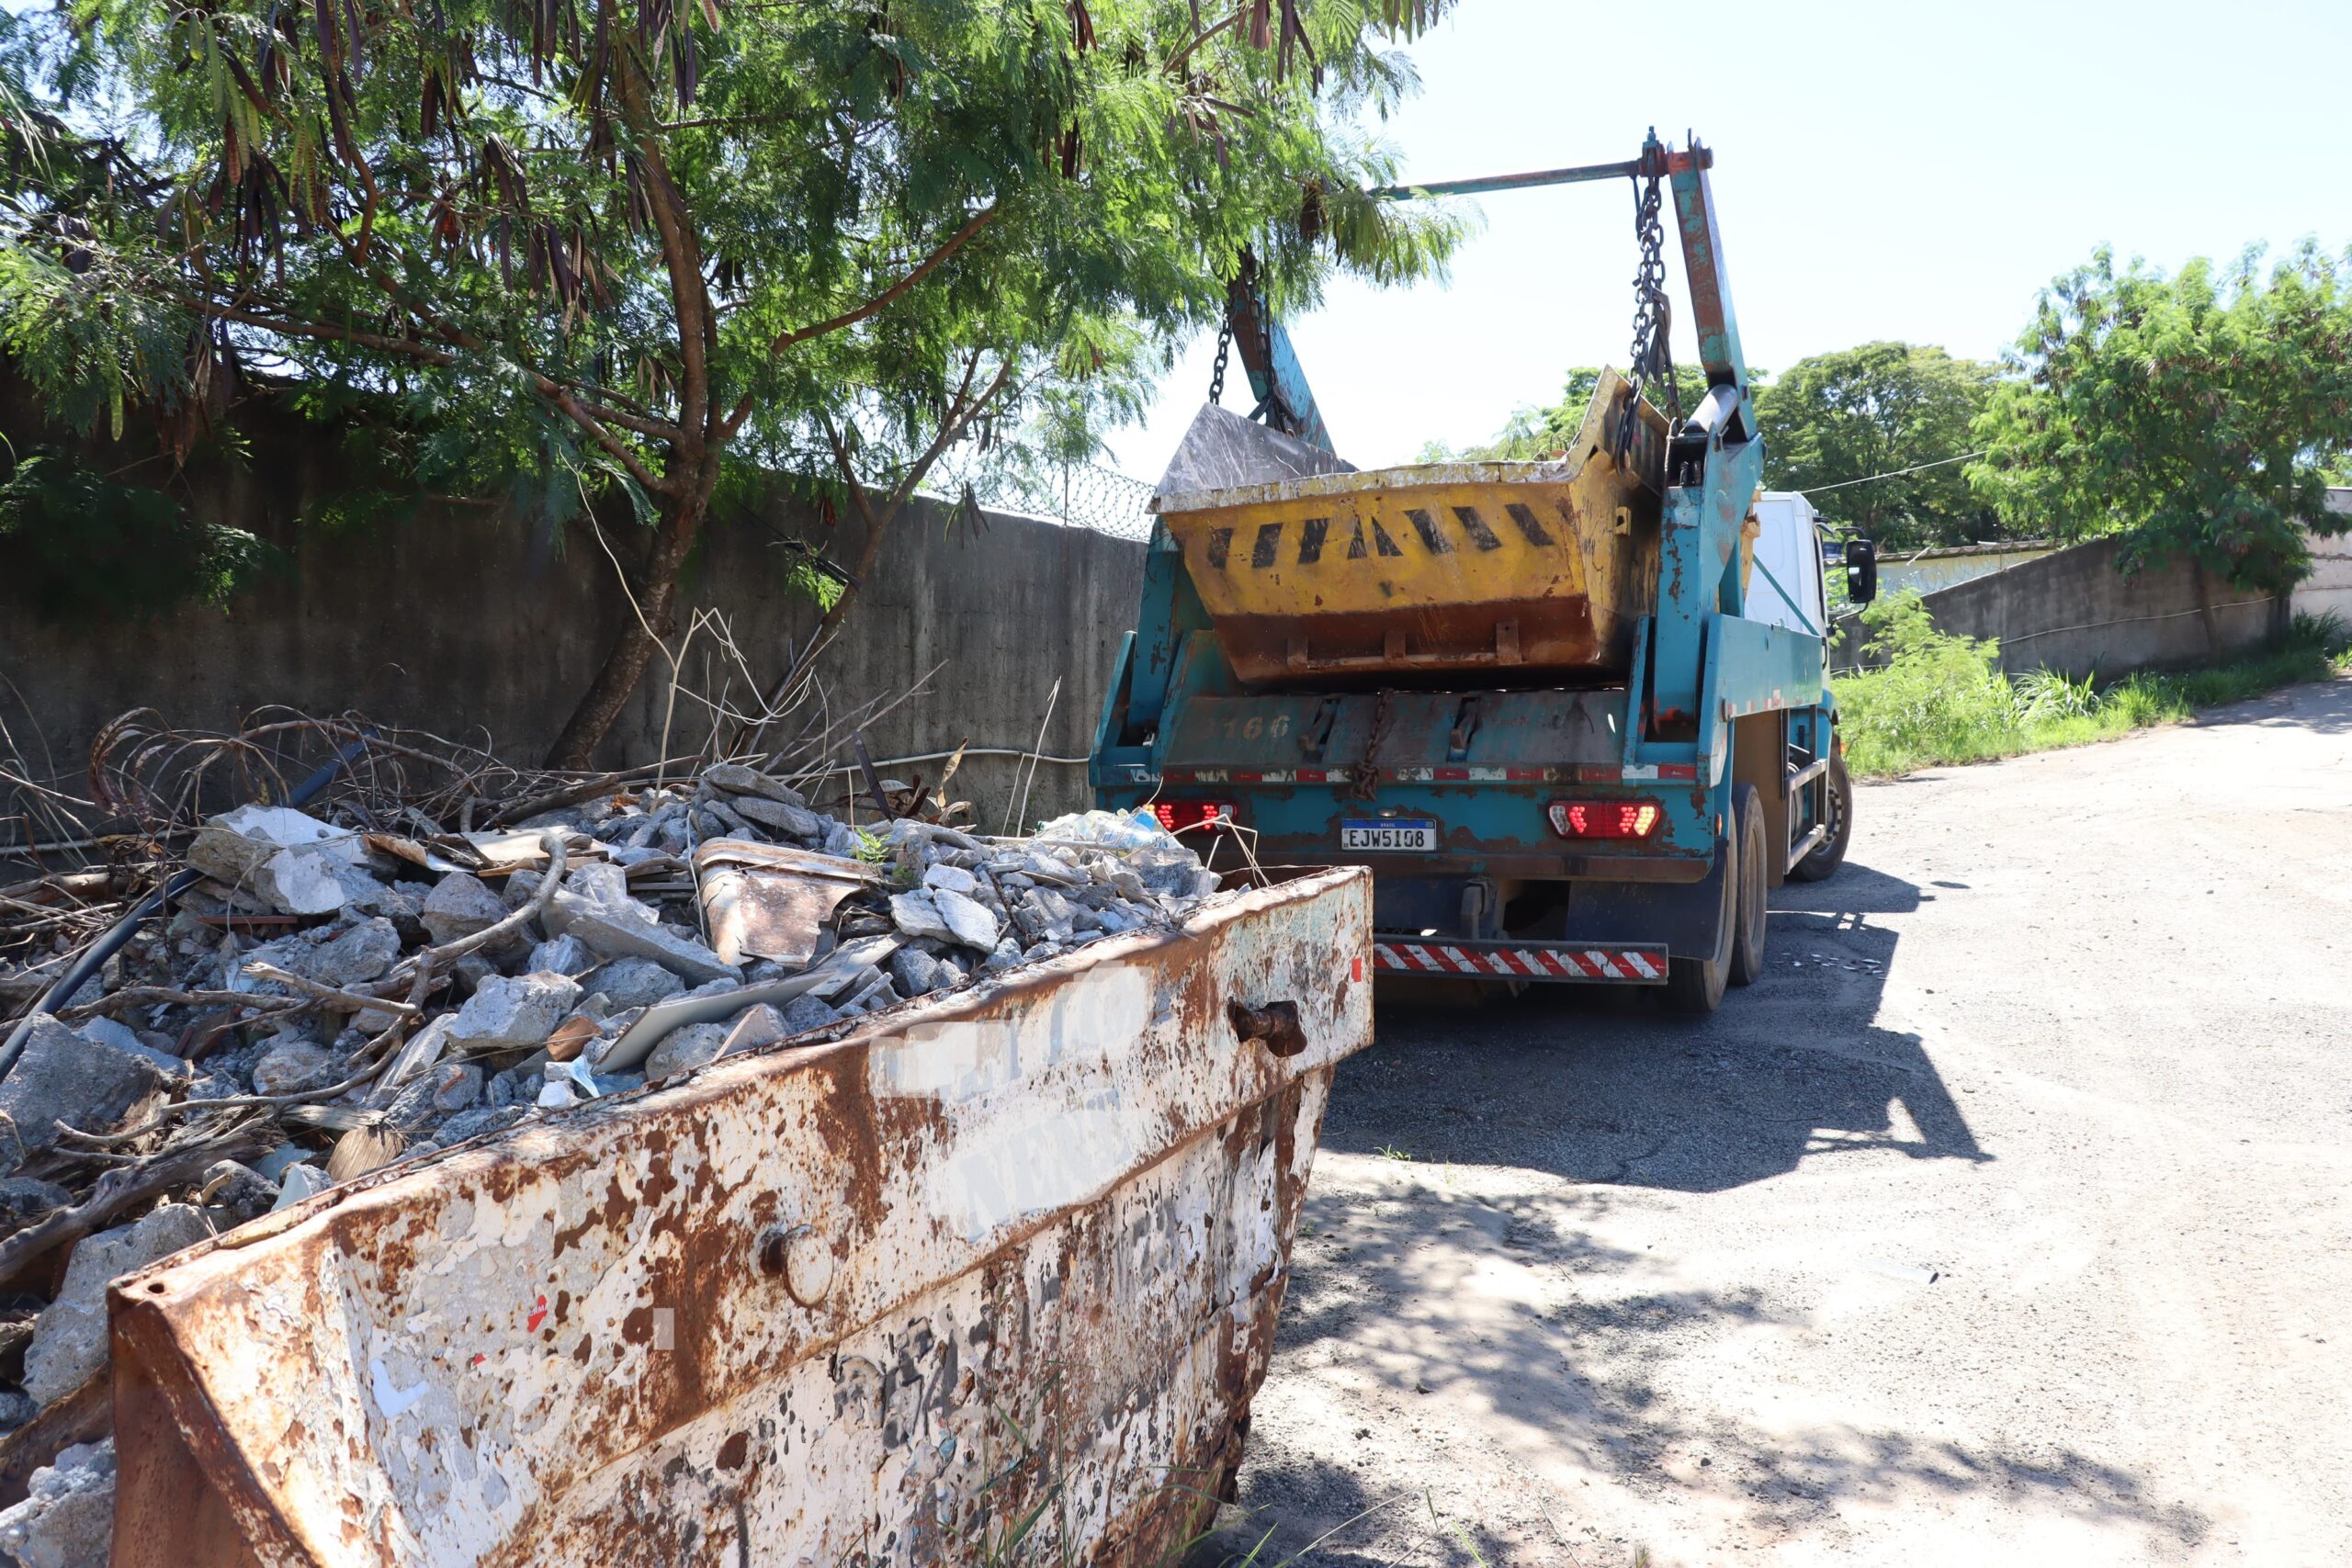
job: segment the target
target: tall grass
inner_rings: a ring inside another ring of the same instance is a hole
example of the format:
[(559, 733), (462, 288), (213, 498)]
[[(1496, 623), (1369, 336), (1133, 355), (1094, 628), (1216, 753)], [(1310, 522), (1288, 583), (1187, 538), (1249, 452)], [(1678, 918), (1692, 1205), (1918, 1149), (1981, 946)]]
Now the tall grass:
[(2296, 615), (2288, 634), (2249, 657), (2176, 675), (2141, 671), (2106, 686), (2044, 670), (2012, 678), (1995, 668), (1998, 644), (1938, 630), (1916, 593), (1883, 600), (1864, 613), (1872, 651), (1887, 663), (1833, 680), (1849, 770), (1859, 776), (1893, 776), (1928, 765), (1961, 763), (2115, 738), (2134, 729), (2187, 718), (2198, 709), (2240, 700), (2288, 684), (2352, 672), (2352, 628), (2335, 615)]

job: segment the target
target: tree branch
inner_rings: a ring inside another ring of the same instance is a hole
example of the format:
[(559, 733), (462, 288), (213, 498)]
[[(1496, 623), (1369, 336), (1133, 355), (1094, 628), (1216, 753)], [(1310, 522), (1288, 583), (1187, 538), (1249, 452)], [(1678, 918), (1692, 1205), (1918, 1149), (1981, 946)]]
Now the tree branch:
[[(846, 328), (875, 315), (898, 299), (953, 255), (991, 221), (1000, 209), (993, 202), (974, 215), (954, 234), (891, 286), (857, 307), (822, 321), (780, 333), (771, 344), (770, 354), (780, 354), (802, 342)], [(749, 416), (755, 403), (755, 396), (747, 393), (719, 428), (721, 438), (730, 438)]]

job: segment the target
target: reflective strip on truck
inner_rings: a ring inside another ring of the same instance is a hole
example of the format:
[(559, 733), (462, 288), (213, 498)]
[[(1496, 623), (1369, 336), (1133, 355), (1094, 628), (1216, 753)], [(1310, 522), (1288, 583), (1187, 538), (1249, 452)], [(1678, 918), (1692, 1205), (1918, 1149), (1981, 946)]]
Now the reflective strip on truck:
[(1381, 972), (1574, 982), (1662, 983), (1667, 976), (1668, 954), (1663, 945), (1555, 945), (1501, 942), (1470, 942), (1388, 939), (1374, 942), (1375, 968)]

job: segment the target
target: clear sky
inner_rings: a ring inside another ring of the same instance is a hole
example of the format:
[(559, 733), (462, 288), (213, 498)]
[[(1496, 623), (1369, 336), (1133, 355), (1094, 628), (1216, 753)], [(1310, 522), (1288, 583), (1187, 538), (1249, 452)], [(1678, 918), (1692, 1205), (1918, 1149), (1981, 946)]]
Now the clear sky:
[[(1744, 342), (1751, 363), (1768, 367), (1872, 339), (1905, 339), (1989, 359), (2021, 330), (2040, 287), (2105, 243), (2170, 269), (2195, 254), (2231, 258), (2251, 242), (2281, 249), (2310, 234), (2338, 254), (2352, 243), (2352, 0), (2239, 0), (2220, 6), (2169, 0), (2021, 0), (1597, 4), (1582, 0), (1464, 0), (1453, 18), (1411, 49), (1424, 89), (1387, 128), (1409, 178), (1436, 179), (1631, 158), (1651, 123), (1679, 145), (1690, 128), (1716, 151), (1715, 197)], [(1488, 437), (1516, 407), (1555, 401), (1566, 367), (1626, 361), (1634, 261), (1630, 186), (1617, 183), (1489, 195), (1476, 201), (1485, 227), (1457, 258), (1450, 288), (1335, 288), (1322, 310), (1288, 323), (1340, 454), (1365, 467), (1408, 461), (1428, 439), (1458, 445)], [(1212, 343), (1203, 339), (1180, 358), (1147, 425), (1114, 434), (1111, 461), (1136, 478), (1155, 480), (1207, 389)], [(1678, 312), (1687, 314), (1668, 206), (1668, 249)], [(1696, 357), (1685, 320), (1677, 319), (1677, 358)]]

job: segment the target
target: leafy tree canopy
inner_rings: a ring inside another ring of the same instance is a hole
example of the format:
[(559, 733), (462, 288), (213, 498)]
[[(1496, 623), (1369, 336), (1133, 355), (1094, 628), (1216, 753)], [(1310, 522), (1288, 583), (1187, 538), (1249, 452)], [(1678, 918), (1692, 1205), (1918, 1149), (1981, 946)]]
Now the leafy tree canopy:
[(1215, 321), (1246, 253), (1283, 312), (1308, 309), (1335, 271), (1400, 282), (1440, 269), (1461, 231), (1447, 209), (1373, 202), (1362, 191), (1394, 177), (1394, 159), (1367, 130), (1414, 85), (1409, 65), (1385, 45), (1432, 23), (1448, 0), (64, 0), (52, 9), (0, 12), (0, 344), (61, 412), (116, 430), (139, 411), (180, 451), (253, 372), (396, 401), (433, 489), (489, 493), (525, 475), (556, 497), (626, 493), (648, 528), (624, 546), (639, 612), (576, 712), (553, 760), (583, 765), (674, 620), (677, 583), (724, 473), (745, 462), (822, 475), (867, 521), (869, 558), (905, 498), (956, 443), (1080, 448), (1127, 412), (1179, 338)]
[(1974, 430), (1988, 456), (1969, 471), (1976, 489), (2011, 525), (2071, 538), (2119, 536), (2125, 568), (2180, 559), (2256, 592), (2285, 592), (2311, 569), (2303, 529), (2325, 536), (2352, 528), (2352, 519), (2325, 510), (2326, 478), (2352, 454), (2352, 295), (2347, 295), (2347, 265), (2307, 243), (2266, 274), (2258, 250), (2221, 270), (2200, 258), (2170, 277), (2136, 261), (2119, 270), (2110, 250), (2052, 284), (2009, 358), (2014, 378), (2002, 382)]
[(1766, 441), (1766, 486), (1804, 491), (1825, 517), (1894, 548), (1966, 544), (1993, 536), (2000, 531), (1990, 508), (1972, 494), (1960, 458), (1970, 453), (1972, 423), (1986, 405), (1997, 373), (1996, 367), (1952, 356), (1937, 346), (1882, 341), (1803, 359), (1758, 391), (1758, 421)]

